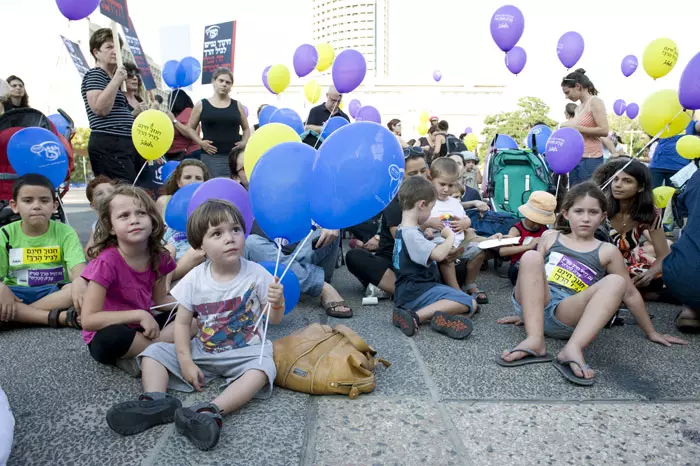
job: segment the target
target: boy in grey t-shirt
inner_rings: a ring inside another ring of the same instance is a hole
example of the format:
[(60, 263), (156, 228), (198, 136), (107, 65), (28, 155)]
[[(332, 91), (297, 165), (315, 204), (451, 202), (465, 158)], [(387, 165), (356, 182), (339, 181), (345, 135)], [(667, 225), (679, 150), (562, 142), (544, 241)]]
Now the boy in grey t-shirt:
[(472, 296), (441, 283), (436, 261), (442, 261), (449, 255), (454, 239), (454, 232), (447, 226), (440, 233), (446, 240), (439, 246), (425, 238), (419, 226), (427, 221), (437, 197), (436, 189), (429, 181), (421, 177), (413, 177), (404, 181), (399, 191), (399, 200), (402, 210), (402, 223), (397, 231), (393, 257), (393, 263), (396, 274), (395, 308), (393, 315), (393, 322), (406, 336), (413, 336), (422, 322), (430, 321), (434, 330), (456, 339), (466, 338), (471, 332), (473, 327), (470, 319), (465, 316), (459, 315), (475, 311), (477, 304)]

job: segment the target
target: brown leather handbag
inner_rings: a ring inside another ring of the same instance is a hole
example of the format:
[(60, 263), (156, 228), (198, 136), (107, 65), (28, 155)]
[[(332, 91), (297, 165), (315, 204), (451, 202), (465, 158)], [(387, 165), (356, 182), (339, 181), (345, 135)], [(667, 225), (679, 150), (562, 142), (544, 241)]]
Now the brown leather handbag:
[(326, 325), (312, 324), (286, 337), (273, 342), (273, 356), (277, 368), (276, 385), (295, 391), (316, 395), (339, 394), (347, 395), (354, 400), (361, 393), (371, 393), (376, 386), (374, 371), (377, 361), (387, 367), (391, 364), (383, 359), (374, 358), (376, 351), (351, 329), (343, 325), (338, 325), (333, 328)]

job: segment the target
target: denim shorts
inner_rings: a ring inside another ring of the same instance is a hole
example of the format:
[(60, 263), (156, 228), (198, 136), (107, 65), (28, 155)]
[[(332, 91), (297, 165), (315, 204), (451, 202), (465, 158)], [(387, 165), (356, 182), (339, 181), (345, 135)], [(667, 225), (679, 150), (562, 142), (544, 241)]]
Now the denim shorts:
[(456, 302), (470, 307), (470, 312), (474, 306), (474, 298), (464, 292), (443, 284), (435, 284), (434, 286), (426, 291), (417, 298), (409, 302), (402, 306), (404, 308), (416, 312), (423, 308), (424, 308), (441, 300), (447, 300)]
[[(555, 314), (557, 306), (572, 294), (564, 291), (557, 287), (549, 286), (550, 296), (549, 302), (545, 304), (544, 311), (544, 335), (551, 338), (566, 340), (572, 335), (574, 329), (564, 324), (557, 319)], [(512, 297), (512, 301), (515, 311), (522, 316), (522, 306), (517, 301), (513, 292)]]
[(15, 296), (21, 300), (23, 304), (30, 305), (43, 298), (60, 290), (63, 284), (52, 284), (50, 285), (36, 286), (32, 287), (28, 286), (11, 286), (9, 287)]

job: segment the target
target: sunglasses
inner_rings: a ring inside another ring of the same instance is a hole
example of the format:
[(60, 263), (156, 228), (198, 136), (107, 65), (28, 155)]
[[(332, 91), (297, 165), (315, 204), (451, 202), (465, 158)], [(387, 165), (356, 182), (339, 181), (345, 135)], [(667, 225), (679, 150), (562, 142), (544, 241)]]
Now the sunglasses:
[(412, 156), (424, 156), (424, 152), (422, 148), (418, 147), (408, 147), (403, 149), (404, 159), (406, 159)]

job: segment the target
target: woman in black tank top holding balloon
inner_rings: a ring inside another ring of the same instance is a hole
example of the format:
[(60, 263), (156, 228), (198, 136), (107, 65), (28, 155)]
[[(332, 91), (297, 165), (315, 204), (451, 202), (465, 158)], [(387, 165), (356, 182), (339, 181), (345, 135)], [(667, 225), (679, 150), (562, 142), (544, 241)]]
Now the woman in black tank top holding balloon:
[(188, 125), (194, 129), (201, 123), (204, 140), (211, 141), (216, 150), (216, 154), (201, 153), (201, 159), (205, 164), (213, 177), (231, 177), (228, 161), (228, 156), (232, 149), (244, 147), (250, 135), (250, 130), (243, 105), (229, 96), (233, 82), (233, 76), (230, 70), (220, 67), (213, 75), (212, 83), (214, 87), (214, 95), (208, 99), (204, 99), (196, 104), (192, 112)]

